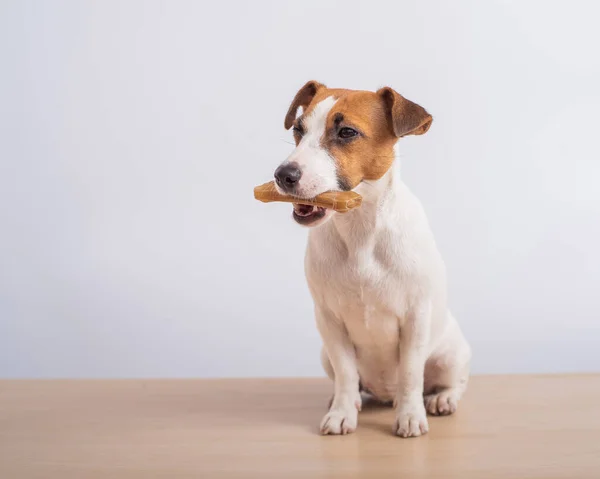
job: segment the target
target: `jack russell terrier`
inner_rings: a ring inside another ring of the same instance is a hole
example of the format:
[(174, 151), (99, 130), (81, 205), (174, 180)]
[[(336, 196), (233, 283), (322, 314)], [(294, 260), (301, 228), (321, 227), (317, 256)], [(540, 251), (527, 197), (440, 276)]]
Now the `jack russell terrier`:
[(428, 131), (433, 119), (424, 108), (408, 100), (389, 87), (373, 92), (330, 88), (311, 80), (298, 91), (285, 118), (285, 129), (293, 128), (296, 148), (275, 172), (276, 185), (281, 193), (308, 199), (329, 190), (353, 190), (363, 196), (362, 207), (343, 214), (319, 207), (294, 204), (293, 217), (299, 224), (310, 227), (305, 262), (306, 277), (315, 306), (316, 321), (323, 343), (321, 358), (326, 373), (334, 381), (334, 396), (320, 426), (321, 434), (346, 434), (356, 430), (362, 390), (380, 400), (395, 403), (394, 433), (402, 437), (416, 437), (428, 432), (427, 412), (433, 415), (453, 414), (467, 385), (471, 352), (457, 322), (448, 309), (445, 265), (438, 251), (425, 214), (419, 201), (402, 182), (393, 168), (396, 140), (407, 135), (422, 135)]

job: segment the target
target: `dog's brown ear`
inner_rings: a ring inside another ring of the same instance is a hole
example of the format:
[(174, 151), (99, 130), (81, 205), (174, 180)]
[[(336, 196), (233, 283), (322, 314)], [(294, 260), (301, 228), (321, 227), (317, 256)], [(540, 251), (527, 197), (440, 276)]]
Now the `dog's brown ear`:
[(319, 89), (325, 88), (325, 85), (315, 81), (309, 81), (299, 90), (293, 100), (285, 117), (284, 124), (286, 130), (288, 130), (292, 127), (293, 123), (296, 118), (298, 108), (302, 106), (304, 110), (309, 105)]
[(395, 136), (399, 138), (410, 134), (419, 135), (426, 133), (432, 124), (433, 118), (424, 108), (408, 100), (391, 88), (385, 87), (378, 90), (377, 94), (383, 99), (390, 124)]

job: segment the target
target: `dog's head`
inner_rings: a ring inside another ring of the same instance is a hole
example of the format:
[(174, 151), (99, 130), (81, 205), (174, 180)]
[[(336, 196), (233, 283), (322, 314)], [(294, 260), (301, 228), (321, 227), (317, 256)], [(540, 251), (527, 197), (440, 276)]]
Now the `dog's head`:
[[(352, 190), (364, 180), (380, 179), (389, 169), (394, 162), (394, 146), (398, 138), (408, 135), (421, 135), (428, 131), (433, 119), (424, 108), (406, 99), (388, 86), (375, 92), (338, 89), (331, 89), (315, 81), (309, 81), (296, 94), (286, 115), (284, 124), (286, 129), (293, 128), (296, 147), (292, 153), (275, 171), (276, 184), (281, 192), (303, 198), (311, 198), (326, 191), (335, 190)], [(294, 219), (302, 225), (315, 226), (323, 223), (333, 215), (333, 211), (315, 207), (294, 204)], [(303, 114), (297, 116), (300, 106)]]

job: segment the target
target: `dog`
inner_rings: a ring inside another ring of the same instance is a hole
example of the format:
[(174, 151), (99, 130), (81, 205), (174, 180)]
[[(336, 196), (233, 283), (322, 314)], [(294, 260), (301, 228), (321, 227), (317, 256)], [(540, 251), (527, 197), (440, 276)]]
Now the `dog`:
[(388, 86), (374, 92), (329, 88), (317, 81), (309, 81), (296, 94), (285, 117), (284, 127), (293, 130), (296, 148), (275, 171), (275, 182), (280, 193), (309, 199), (328, 190), (355, 191), (363, 197), (362, 206), (347, 213), (339, 213), (321, 207), (293, 204), (293, 218), (297, 223), (310, 228), (305, 259), (306, 279), (314, 302), (316, 322), (323, 342), (321, 360), (326, 373), (334, 382), (334, 394), (320, 427), (321, 434), (340, 435), (355, 431), (364, 391), (381, 401), (394, 403), (395, 413), (394, 434), (403, 437), (416, 437), (429, 432), (427, 416), (453, 414), (468, 382), (471, 350), (457, 322), (448, 309), (445, 267), (421, 204), (403, 183), (394, 167), (396, 142), (403, 136), (426, 134), (432, 123), (432, 116), (422, 107), (406, 99)]

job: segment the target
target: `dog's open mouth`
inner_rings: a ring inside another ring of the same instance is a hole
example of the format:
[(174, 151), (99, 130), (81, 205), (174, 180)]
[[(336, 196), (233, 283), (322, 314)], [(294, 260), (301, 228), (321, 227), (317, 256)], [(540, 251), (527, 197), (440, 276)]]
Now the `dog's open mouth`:
[(326, 209), (324, 208), (312, 205), (306, 205), (294, 203), (293, 217), (295, 221), (302, 225), (310, 225), (315, 222), (323, 218), (326, 213)]

